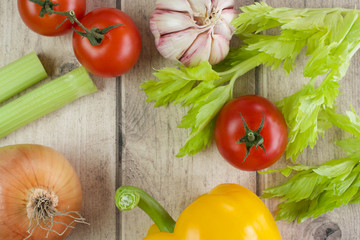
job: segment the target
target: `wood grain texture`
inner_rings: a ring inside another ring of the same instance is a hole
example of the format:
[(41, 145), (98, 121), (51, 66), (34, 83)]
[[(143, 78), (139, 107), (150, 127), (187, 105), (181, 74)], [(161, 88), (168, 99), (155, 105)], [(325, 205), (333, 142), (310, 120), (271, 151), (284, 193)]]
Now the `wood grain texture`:
[[(226, 182), (238, 183), (260, 194), (265, 187), (277, 185), (285, 180), (279, 175), (256, 176), (256, 173), (239, 171), (226, 163), (218, 153), (214, 144), (208, 149), (192, 157), (176, 158), (175, 154), (185, 142), (188, 134), (186, 130), (176, 128), (186, 111), (173, 105), (166, 108), (154, 108), (152, 103), (145, 103), (146, 95), (139, 89), (139, 85), (146, 80), (155, 79), (152, 75), (153, 69), (159, 69), (173, 64), (160, 56), (155, 47), (154, 40), (149, 28), (149, 19), (155, 5), (155, 0), (88, 0), (88, 11), (100, 7), (119, 7), (133, 18), (139, 29), (143, 40), (142, 54), (139, 61), (131, 71), (118, 79), (103, 79), (92, 76), (99, 89), (98, 93), (82, 98), (51, 114), (38, 120), (0, 140), (0, 146), (21, 143), (35, 143), (50, 146), (63, 153), (70, 161), (79, 175), (82, 184), (84, 197), (83, 214), (91, 224), (90, 226), (78, 226), (67, 239), (74, 240), (135, 240), (142, 239), (152, 222), (142, 211), (136, 210), (120, 214), (115, 208), (113, 198), (116, 187), (123, 185), (133, 185), (143, 188), (159, 200), (175, 219), (197, 196), (208, 191), (218, 184)], [(72, 51), (70, 34), (61, 37), (51, 38), (40, 36), (32, 32), (23, 24), (17, 11), (16, 1), (0, 1), (0, 66), (17, 59), (33, 50), (38, 54), (51, 78), (65, 74), (78, 65)], [(313, 240), (332, 239), (353, 240), (360, 239), (360, 205), (354, 205), (337, 209), (314, 220), (309, 220), (301, 224), (277, 222), (284, 240)], [(257, 93), (275, 101), (296, 91), (308, 80), (301, 76), (305, 58), (300, 57), (292, 74), (287, 77), (281, 69), (273, 71), (267, 68), (260, 68), (247, 74), (237, 81), (234, 96)], [(299, 158), (299, 162), (314, 165), (342, 156), (341, 151), (333, 146), (332, 142), (343, 137), (343, 132), (331, 128), (324, 138), (319, 140), (314, 150), (308, 150)], [(340, 111), (347, 110), (350, 102), (359, 113), (360, 99), (356, 90), (360, 88), (360, 82), (356, 80), (360, 72), (360, 55), (356, 54), (346, 76), (341, 82), (343, 94), (339, 98)], [(310, 0), (295, 1), (291, 0), (266, 0), (267, 3), (275, 7), (340, 7), (353, 8), (360, 5), (360, 1)], [(265, 200), (266, 205), (274, 212), (277, 200)], [(251, 0), (236, 0), (237, 6), (252, 4)], [(273, 167), (281, 167), (287, 163), (282, 159)]]
[[(308, 220), (301, 224), (289, 223), (282, 221), (277, 222), (284, 240), (311, 239), (317, 240), (319, 239), (354, 240), (360, 238), (360, 226), (359, 222), (360, 210), (360, 205), (354, 205), (339, 208), (330, 213), (325, 214), (318, 218), (313, 220)], [(260, 68), (257, 83), (258, 94), (268, 98), (272, 101), (276, 101), (297, 91), (309, 80), (303, 77), (302, 72), (306, 59), (303, 51), (297, 60), (295, 65), (294, 72), (287, 76), (282, 69), (273, 71), (268, 68)], [(342, 150), (334, 146), (333, 142), (344, 137), (344, 132), (336, 128), (332, 128), (326, 132), (324, 138), (318, 140), (317, 144), (313, 150), (307, 148), (297, 161), (299, 163), (311, 165), (318, 165), (330, 160), (344, 156)], [(339, 111), (343, 112), (349, 109), (351, 103), (358, 112), (360, 107), (359, 102), (360, 99), (357, 92), (359, 85), (357, 78), (360, 73), (359, 64), (359, 52), (353, 57), (351, 65), (345, 78), (340, 82), (341, 86), (340, 90), (343, 94), (338, 99)], [(268, 0), (265, 2), (273, 7), (314, 8), (320, 8), (341, 7), (353, 9), (354, 7), (359, 6), (360, 1), (331, 1), (311, 0), (303, 1), (281, 0)], [(271, 175), (260, 176), (260, 192), (267, 187), (278, 185), (284, 182), (285, 178), (276, 173)], [(274, 213), (278, 201), (273, 199), (264, 201)], [(286, 166), (286, 162), (284, 158), (276, 163), (272, 168), (278, 168)]]
[[(183, 210), (199, 195), (207, 192), (220, 183), (229, 182), (239, 183), (256, 192), (256, 174), (252, 172), (240, 172), (226, 163), (218, 153), (214, 144), (208, 149), (192, 157), (176, 158), (175, 155), (185, 142), (188, 135), (187, 130), (176, 128), (187, 109), (181, 109), (177, 106), (170, 106), (166, 108), (154, 108), (152, 103), (145, 103), (146, 95), (139, 90), (139, 85), (146, 80), (155, 79), (152, 75), (153, 69), (158, 69), (174, 64), (160, 56), (155, 47), (154, 39), (149, 28), (149, 19), (155, 5), (155, 1), (135, 0), (122, 0), (121, 5), (122, 9), (134, 19), (140, 30), (143, 40), (142, 54), (138, 63), (132, 71), (122, 77), (121, 94), (121, 130), (123, 142), (122, 159), (122, 185), (133, 185), (143, 188), (156, 198), (168, 211), (176, 219)], [(142, 239), (152, 222), (144, 213), (138, 210), (122, 213), (121, 224), (121, 240), (129, 240)], [(235, 95), (251, 94), (255, 93), (254, 72), (251, 72), (238, 81), (236, 86)], [(236, 1), (238, 6), (252, 3), (252, 1)]]
[[(82, 98), (20, 129), (0, 140), (0, 146), (13, 144), (28, 143), (40, 144), (52, 147), (65, 155), (73, 165), (82, 183), (83, 197), (83, 209), (82, 214), (91, 225), (77, 225), (76, 230), (72, 232), (68, 239), (80, 240), (84, 239), (115, 239), (116, 227), (115, 219), (116, 215), (113, 199), (115, 189), (116, 157), (116, 84), (115, 79), (102, 79), (92, 76), (92, 78), (99, 89), (97, 93)], [(32, 51), (38, 54), (46, 70), (51, 78), (55, 78), (68, 72), (79, 65), (73, 53), (70, 33), (60, 37), (46, 37), (38, 35), (27, 28), (23, 23), (17, 11), (17, 1), (0, 1), (0, 67), (11, 62)], [(97, 1), (88, 1), (88, 11), (97, 7), (104, 6), (115, 7), (115, 1), (110, 0), (106, 1), (95, 0)], [(39, 83), (28, 91), (50, 80), (48, 79)]]

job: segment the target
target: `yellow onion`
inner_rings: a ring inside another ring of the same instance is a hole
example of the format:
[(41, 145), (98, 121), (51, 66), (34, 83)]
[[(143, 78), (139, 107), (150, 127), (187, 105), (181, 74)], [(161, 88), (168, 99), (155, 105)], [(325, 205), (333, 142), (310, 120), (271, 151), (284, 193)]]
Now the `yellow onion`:
[(78, 212), (81, 210), (82, 198), (81, 185), (78, 177), (72, 166), (65, 157), (55, 150), (45, 146), (28, 144), (26, 145), (13, 145), (0, 148), (0, 240), (6, 240), (31, 239), (35, 240), (44, 239), (64, 239), (70, 232), (76, 222), (85, 222)]
[(235, 17), (236, 13), (233, 0), (157, 0), (155, 9), (150, 18), (150, 28), (155, 38), (155, 43), (158, 50), (162, 56), (169, 59), (178, 60), (187, 66), (195, 66), (204, 61), (209, 61), (212, 65), (217, 63), (224, 59), (229, 51), (229, 43), (233, 33), (231, 22)]

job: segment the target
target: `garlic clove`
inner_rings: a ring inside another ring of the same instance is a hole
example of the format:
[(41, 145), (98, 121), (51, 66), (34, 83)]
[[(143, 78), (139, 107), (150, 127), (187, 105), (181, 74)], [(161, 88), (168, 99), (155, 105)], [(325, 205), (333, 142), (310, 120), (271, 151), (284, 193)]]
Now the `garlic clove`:
[(212, 3), (215, 9), (218, 10), (229, 9), (233, 9), (234, 7), (234, 1), (232, 0), (225, 0), (227, 1), (219, 0), (213, 0)]
[(179, 60), (185, 65), (188, 66), (195, 66), (201, 63), (201, 62), (208, 61), (209, 58), (211, 53), (211, 48), (212, 40), (211, 33), (209, 32), (206, 32), (199, 34), (193, 43)]
[(223, 60), (223, 56), (225, 56), (228, 54), (229, 50), (229, 40), (231, 39), (228, 39), (221, 35), (213, 35), (212, 37), (213, 39), (211, 47), (211, 53), (209, 59), (210, 64), (214, 65), (214, 64), (218, 63)]
[(221, 20), (222, 21), (218, 21), (216, 25), (214, 27), (214, 34), (223, 35), (223, 37), (227, 39), (228, 40), (230, 40), (232, 36), (233, 31), (232, 27), (229, 26), (225, 21)]
[(172, 33), (164, 35), (155, 42), (157, 48), (161, 55), (167, 58), (175, 60), (181, 58), (184, 54), (187, 49), (191, 46), (196, 39), (198, 35), (200, 32), (200, 30), (196, 28), (190, 28), (185, 30)]
[(156, 9), (168, 10), (180, 12), (187, 12), (191, 14), (193, 13), (193, 12), (189, 3), (187, 0), (157, 0), (156, 5)]
[(193, 11), (195, 17), (201, 17), (205, 18), (210, 15), (210, 14), (212, 10), (212, 5), (211, 0), (188, 0), (189, 3)]
[(154, 14), (151, 16), (150, 23), (150, 27), (153, 34), (159, 37), (165, 34), (171, 33), (179, 31), (193, 27), (197, 27), (196, 26), (194, 22), (190, 16), (186, 14), (178, 12), (174, 12), (166, 10), (155, 10)]
[(223, 9), (221, 13), (221, 17), (229, 26), (230, 27), (232, 28), (231, 22), (233, 21), (237, 13), (236, 12), (234, 9)]

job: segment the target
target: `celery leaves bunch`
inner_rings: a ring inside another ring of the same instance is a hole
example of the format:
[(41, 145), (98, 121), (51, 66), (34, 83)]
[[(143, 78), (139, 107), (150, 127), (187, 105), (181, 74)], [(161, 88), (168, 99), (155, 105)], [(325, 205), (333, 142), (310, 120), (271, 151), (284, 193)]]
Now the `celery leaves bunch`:
[(336, 142), (336, 144), (346, 152), (346, 157), (329, 161), (320, 166), (314, 167), (301, 165), (289, 166), (283, 169), (265, 171), (261, 174), (276, 172), (280, 172), (287, 177), (294, 171), (296, 172), (287, 182), (279, 186), (269, 188), (264, 191), (263, 198), (267, 198), (280, 197), (282, 201), (279, 205), (276, 220), (287, 220), (290, 222), (296, 219), (298, 223), (302, 222), (311, 217), (316, 218), (322, 214), (344, 205), (360, 203), (360, 118), (353, 109), (347, 112), (347, 116), (339, 114), (329, 109), (323, 112), (331, 123), (353, 135), (353, 137)]
[[(306, 47), (306, 53), (309, 57), (303, 72), (304, 76), (310, 78), (309, 83), (299, 91), (290, 96), (284, 98), (277, 104), (283, 114), (290, 129), (289, 135), (290, 139), (287, 148), (287, 158), (291, 158), (295, 161), (299, 154), (308, 146), (313, 147), (317, 140), (318, 136), (331, 126), (323, 121), (325, 111), (332, 108), (339, 93), (339, 86), (338, 81), (345, 76), (351, 58), (360, 46), (360, 20), (358, 11), (337, 8), (323, 9), (307, 9), (273, 8), (262, 2), (240, 8), (242, 12), (233, 22), (237, 35), (242, 39), (244, 44), (232, 50), (224, 61), (213, 67), (207, 62), (195, 67), (176, 66), (162, 69), (154, 73), (158, 81), (147, 81), (140, 86), (148, 96), (147, 102), (156, 101), (155, 106), (165, 106), (170, 103), (179, 104), (183, 107), (189, 107), (188, 113), (183, 118), (179, 126), (181, 128), (192, 129), (189, 138), (178, 154), (178, 157), (194, 154), (202, 150), (212, 142), (213, 130), (216, 116), (224, 104), (232, 99), (233, 86), (236, 79), (250, 70), (262, 64), (278, 68), (281, 64), (287, 73), (292, 71), (296, 58), (302, 49)], [(267, 35), (265, 30), (274, 29), (280, 30), (278, 34)], [(322, 74), (326, 76), (316, 88), (315, 83)]]

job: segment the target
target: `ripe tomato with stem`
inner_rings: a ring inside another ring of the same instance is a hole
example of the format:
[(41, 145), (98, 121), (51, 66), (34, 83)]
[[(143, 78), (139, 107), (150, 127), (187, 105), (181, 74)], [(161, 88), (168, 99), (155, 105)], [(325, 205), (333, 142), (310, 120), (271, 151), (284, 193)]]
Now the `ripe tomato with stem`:
[(19, 13), (24, 23), (33, 31), (41, 35), (48, 36), (57, 36), (65, 34), (71, 30), (72, 24), (70, 21), (65, 21), (68, 17), (65, 15), (52, 13), (54, 12), (63, 13), (73, 10), (75, 13), (77, 18), (81, 18), (84, 16), (86, 9), (86, 0), (21, 0), (17, 0), (18, 9)]
[(268, 100), (260, 96), (252, 95), (248, 95), (237, 98), (231, 101), (224, 106), (218, 115), (215, 126), (215, 139), (217, 147), (220, 153), (229, 163), (238, 168), (243, 170), (252, 171), (260, 170), (268, 167), (275, 163), (283, 154), (286, 148), (288, 135), (287, 132), (287, 126), (283, 116), (276, 106)]

